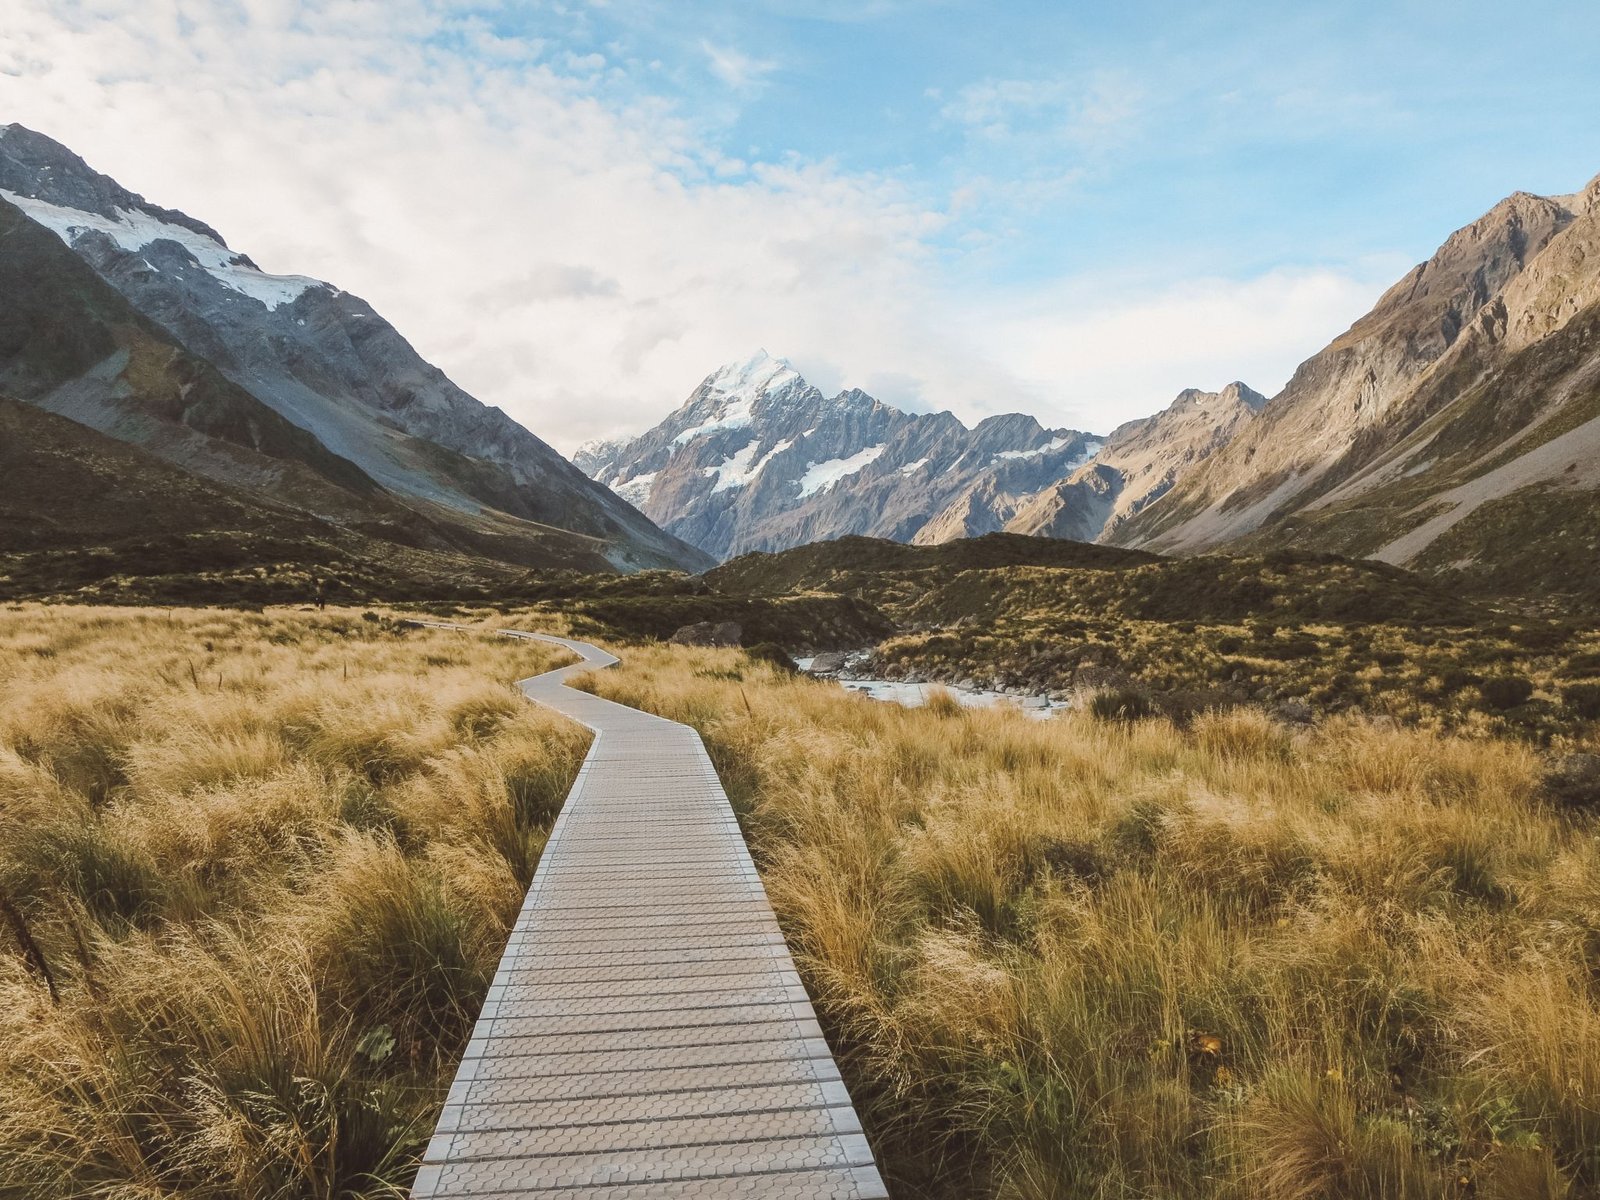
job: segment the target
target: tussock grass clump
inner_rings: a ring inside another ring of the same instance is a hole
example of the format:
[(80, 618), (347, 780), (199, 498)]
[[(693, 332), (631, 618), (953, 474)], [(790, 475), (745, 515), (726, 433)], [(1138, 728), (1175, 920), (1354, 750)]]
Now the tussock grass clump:
[(559, 651), (534, 643), (473, 638), (339, 613), (102, 610), (20, 607), (0, 615), (0, 887), (37, 951), (21, 953), (9, 925), (0, 931), (0, 1193), (8, 1197), (181, 1197), (185, 1200), (393, 1197), (409, 1183), (554, 816), (586, 748), (582, 732), (527, 705), (507, 684), (555, 665)]
[(1103, 720), (1086, 711), (1042, 723), (1000, 710), (900, 709), (778, 673), (725, 650), (633, 649), (620, 669), (590, 677), (598, 692), (699, 726), (728, 785), (771, 896), (887, 1172), (903, 1194), (936, 1196), (1442, 1200), (1459, 1197), (1571, 1197), (1600, 1194), (1600, 837), (1593, 817), (1555, 810), (1542, 796), (1542, 755), (1521, 741), (1460, 738), (1347, 716), (1293, 729), (1250, 707), (1200, 713), (1181, 727), (1162, 717)]

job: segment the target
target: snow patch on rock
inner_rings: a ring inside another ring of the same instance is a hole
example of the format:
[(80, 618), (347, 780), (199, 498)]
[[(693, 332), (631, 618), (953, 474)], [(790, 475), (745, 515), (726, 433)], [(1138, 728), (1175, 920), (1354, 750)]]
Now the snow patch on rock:
[[(997, 452), (994, 457), (1000, 460), (1011, 460), (1039, 458), (1067, 447), (1074, 439), (1070, 435), (1056, 438), (1045, 445), (1029, 450), (1009, 450)], [(1069, 468), (1079, 466), (1095, 455), (1101, 448), (1102, 443), (1095, 441), (1085, 442), (1083, 455), (1066, 466)]]
[(274, 309), (297, 298), (310, 288), (325, 286), (321, 281), (301, 276), (278, 276), (264, 273), (244, 262), (242, 257), (218, 242), (184, 226), (169, 224), (139, 210), (117, 209), (115, 218), (60, 206), (0, 189), (0, 194), (32, 219), (56, 233), (70, 248), (81, 234), (92, 231), (104, 233), (125, 251), (136, 252), (156, 241), (174, 241), (190, 254), (202, 268), (227, 287)]
[(862, 470), (878, 458), (887, 447), (882, 444), (868, 447), (851, 456), (808, 465), (807, 470), (799, 481), (801, 498), (808, 497)]
[(611, 490), (636, 507), (640, 507), (648, 500), (651, 488), (659, 472), (652, 472), (645, 474), (641, 474), (624, 481), (620, 480), (614, 481), (609, 486)]
[(793, 444), (792, 440), (785, 439), (778, 442), (758, 461), (751, 461), (758, 447), (757, 441), (751, 443), (717, 466), (705, 468), (705, 475), (717, 478), (712, 490), (713, 494), (744, 487), (757, 478), (770, 461)]

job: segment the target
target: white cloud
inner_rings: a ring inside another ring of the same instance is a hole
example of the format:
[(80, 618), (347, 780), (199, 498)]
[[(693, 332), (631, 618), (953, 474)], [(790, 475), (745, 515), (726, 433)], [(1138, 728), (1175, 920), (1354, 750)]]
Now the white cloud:
[(718, 46), (708, 41), (702, 41), (701, 47), (707, 58), (709, 68), (713, 75), (735, 91), (747, 92), (758, 88), (778, 65), (775, 60), (758, 59), (743, 53), (734, 48)]
[[(984, 138), (1000, 142), (1024, 135), (1049, 141), (1099, 146), (1121, 138), (1140, 114), (1145, 92), (1134, 80), (1121, 75), (1103, 72), (1082, 80), (1065, 77), (1034, 79), (989, 79), (966, 85), (938, 109), (942, 117)], [(937, 92), (929, 92), (930, 98), (938, 99)]]
[(1157, 287), (1134, 287), (1087, 277), (1051, 285), (1022, 300), (1009, 299), (970, 314), (968, 320), (985, 325), (1020, 375), (1032, 381), (1050, 381), (1049, 391), (1072, 399), (1057, 408), (1059, 417), (1100, 433), (1165, 404), (1183, 387), (1215, 388), (1237, 379), (1270, 396), (1286, 383), (1294, 368), (1370, 308), (1386, 286), (1409, 265), (1384, 257), (1358, 264), (1355, 270), (1291, 269), (1273, 271), (1242, 281), (1217, 278), (1192, 279)]
[[(1376, 292), (1367, 276), (1326, 272), (1142, 289), (1073, 280), (1026, 295), (951, 283), (932, 244), (951, 218), (898, 182), (801, 159), (733, 159), (703, 142), (666, 104), (636, 90), (617, 100), (611, 74), (576, 79), (554, 68), (545, 42), (494, 36), (468, 0), (9, 0), (0, 33), (0, 122), (16, 120), (60, 139), (130, 188), (209, 222), (268, 271), (316, 275), (365, 297), (428, 357), (484, 402), (498, 405), (561, 448), (653, 424), (717, 365), (765, 345), (825, 385), (866, 387), (892, 403), (953, 409), (966, 419), (1020, 407), (1097, 430), (1165, 403), (1180, 387), (1240, 377), (1266, 388), (1362, 310)], [(773, 65), (706, 47), (730, 87), (756, 86)], [(1102, 119), (1081, 91), (1068, 107), (1085, 129)], [(1019, 94), (970, 97), (974, 116)]]

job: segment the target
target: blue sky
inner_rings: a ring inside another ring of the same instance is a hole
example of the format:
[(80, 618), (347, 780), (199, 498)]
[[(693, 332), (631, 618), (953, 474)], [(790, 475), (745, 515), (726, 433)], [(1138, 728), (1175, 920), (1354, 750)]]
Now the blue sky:
[(1269, 393), (1447, 235), (1513, 190), (1572, 192), (1600, 170), (1600, 6), (1544, 3), (977, 3), (437, 0), (16, 0), (0, 37), (0, 115), (48, 131), (133, 188), (208, 220), (270, 269), (315, 274), (362, 294), (459, 382), (561, 446), (652, 424), (718, 364), (765, 345), (826, 387), (862, 386), (906, 407), (950, 407), (966, 419), (1015, 408), (1096, 432), (1166, 404), (1179, 389), (1241, 379)]
[(1552, 192), (1576, 189), (1600, 168), (1600, 6), (1570, 3), (1192, 3), (641, 3), (619, 0), (569, 15), (505, 14), (505, 22), (625, 66), (628, 86), (671, 100), (732, 159), (776, 159), (792, 153), (894, 178), (935, 207), (969, 196), (936, 244), (951, 265), (996, 279), (1033, 280), (1075, 271), (1258, 271), (1293, 261), (1341, 260), (1400, 251), (1415, 259), (1513, 189)]

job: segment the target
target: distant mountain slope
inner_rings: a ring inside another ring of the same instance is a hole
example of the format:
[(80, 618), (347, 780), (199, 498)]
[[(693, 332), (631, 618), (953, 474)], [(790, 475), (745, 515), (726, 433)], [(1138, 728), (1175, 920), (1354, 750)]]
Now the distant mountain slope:
[(1310, 546), (1456, 575), (1466, 583), (1501, 591), (1600, 592), (1600, 293), (1600, 182), (1599, 178), (1576, 196), (1548, 198), (1518, 192), (1451, 237), (1382, 298), (1372, 312), (1299, 368), (1291, 382), (1233, 442), (1175, 485), (1170, 494), (1113, 531), (1117, 543), (1188, 552), (1224, 544)]
[(0, 491), (0, 552), (67, 549), (131, 537), (186, 534), (215, 529), (295, 535), (323, 526), (305, 513), (252, 498), (171, 465), (142, 450), (24, 402), (0, 397), (0, 469), (6, 484)]
[[(705, 566), (705, 556), (663, 533), (630, 506), (593, 482), (502, 412), (478, 403), (418, 356), (409, 344), (362, 300), (313, 279), (265, 275), (208, 226), (181, 213), (156, 207), (92, 170), (64, 146), (13, 124), (0, 129), (0, 201), (61, 241), (166, 339), (271, 413), (274, 423), (305, 432), (325, 461), (317, 472), (326, 476), (332, 462), (344, 462), (349, 477), (338, 486), (374, 488), (501, 526), (507, 517), (594, 538), (614, 567)], [(120, 404), (108, 394), (127, 384), (123, 371), (104, 357), (78, 374), (83, 386), (43, 402), (180, 461), (164, 432), (89, 412)], [(302, 462), (318, 456), (310, 449), (287, 456)], [(103, 337), (77, 349), (108, 348)], [(27, 279), (27, 264), (17, 263), (12, 274)]]
[(1089, 459), (1100, 443), (1091, 435), (1071, 429), (1046, 429), (1032, 418), (1015, 413), (988, 418), (969, 430), (950, 413), (909, 414), (881, 403), (857, 389), (827, 398), (784, 361), (760, 352), (747, 362), (729, 365), (709, 376), (680, 408), (640, 438), (581, 450), (574, 462), (680, 537), (721, 558), (756, 549), (779, 549), (846, 534), (867, 534), (908, 542), (935, 542), (999, 530), (1031, 495)]
[[(599, 539), (486, 511), (470, 514), (389, 493), (352, 463), (328, 451), (316, 437), (277, 414), (201, 358), (186, 352), (167, 331), (141, 314), (53, 235), (0, 199), (0, 348), (0, 391), (144, 449), (197, 476), (246, 491), (269, 503), (280, 516), (296, 510), (398, 545), (462, 555), (478, 554), (521, 566), (558, 565), (603, 570), (610, 562)], [(123, 515), (107, 510), (108, 530)], [(60, 503), (70, 506), (77, 498), (63, 494)]]
[(1163, 412), (1124, 424), (1114, 431), (1092, 460), (1064, 479), (1038, 493), (1006, 524), (1006, 530), (1019, 533), (1103, 541), (1112, 539), (1120, 525), (1166, 494), (1178, 479), (1227, 444), (1260, 412), (1267, 399), (1236, 381), (1217, 392), (1186, 389)]
[[(524, 575), (522, 568), (466, 549), (395, 541), (392, 528), (379, 525), (375, 534), (193, 474), (133, 445), (27, 403), (0, 398), (0, 598), (55, 597), (172, 601), (309, 601), (321, 590), (330, 599), (461, 597), (502, 594)], [(584, 539), (552, 537), (538, 552), (542, 562), (578, 570), (607, 570), (607, 562)]]
[(342, 516), (357, 514), (382, 494), (378, 485), (355, 465), (327, 450), (313, 435), (287, 421), (202, 359), (185, 351), (166, 330), (141, 314), (51, 234), (0, 198), (0, 358), (0, 390), (149, 449), (200, 474), (258, 488), (281, 499)]

